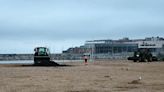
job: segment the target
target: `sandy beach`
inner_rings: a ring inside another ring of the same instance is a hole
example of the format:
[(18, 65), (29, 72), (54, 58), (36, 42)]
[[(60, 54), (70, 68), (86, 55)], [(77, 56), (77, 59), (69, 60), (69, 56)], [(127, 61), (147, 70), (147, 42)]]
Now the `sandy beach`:
[(164, 92), (164, 62), (160, 62), (140, 63), (136, 63), (129, 61), (121, 61), (116, 60), (116, 61), (112, 60), (112, 61), (108, 60), (110, 61), (101, 61), (89, 62), (87, 66), (86, 64), (85, 66), (83, 62), (66, 62), (64, 63), (71, 66), (69, 66), (56, 67), (52, 66), (51, 67), (24, 65), (5, 65), (1, 64), (0, 67), (0, 92)]

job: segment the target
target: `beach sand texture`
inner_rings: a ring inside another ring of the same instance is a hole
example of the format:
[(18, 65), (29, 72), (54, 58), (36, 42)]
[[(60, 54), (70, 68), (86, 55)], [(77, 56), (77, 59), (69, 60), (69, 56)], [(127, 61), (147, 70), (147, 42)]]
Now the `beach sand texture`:
[(25, 66), (19, 65), (0, 65), (0, 92), (164, 92), (164, 62), (160, 62), (140, 63), (135, 63), (131, 61), (119, 60), (110, 60), (108, 61), (99, 61), (89, 62), (87, 66), (86, 64), (85, 66), (83, 62), (70, 62), (64, 63), (72, 66), (55, 67), (53, 66), (49, 67), (39, 66), (41, 67), (36, 66), (24, 65)]

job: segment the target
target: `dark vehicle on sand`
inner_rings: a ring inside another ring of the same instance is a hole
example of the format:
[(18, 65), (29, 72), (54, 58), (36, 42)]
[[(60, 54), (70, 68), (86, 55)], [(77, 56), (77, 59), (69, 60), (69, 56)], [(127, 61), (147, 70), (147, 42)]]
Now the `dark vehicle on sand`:
[(128, 57), (128, 60), (133, 60), (135, 62), (139, 61), (140, 62), (145, 62), (158, 61), (158, 58), (155, 56), (153, 56), (149, 49), (145, 48), (140, 49), (142, 48), (138, 49), (139, 50), (135, 51), (133, 57)]
[(35, 51), (34, 56), (34, 65), (60, 65), (56, 63), (57, 62), (52, 61), (50, 52), (48, 48), (44, 47), (37, 47), (33, 50)]

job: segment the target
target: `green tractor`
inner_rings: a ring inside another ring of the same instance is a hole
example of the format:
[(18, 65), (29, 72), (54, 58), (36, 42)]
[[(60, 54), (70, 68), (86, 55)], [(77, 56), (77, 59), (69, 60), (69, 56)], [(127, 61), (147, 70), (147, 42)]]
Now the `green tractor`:
[(128, 57), (128, 60), (133, 60), (135, 62), (139, 61), (140, 62), (146, 62), (157, 61), (158, 60), (157, 57), (153, 56), (150, 50), (151, 49), (143, 48), (141, 49), (137, 49), (139, 50), (135, 51), (133, 57)]
[(34, 56), (34, 65), (59, 65), (57, 63), (51, 60), (51, 55), (49, 49), (45, 47), (37, 47), (33, 50), (35, 51)]

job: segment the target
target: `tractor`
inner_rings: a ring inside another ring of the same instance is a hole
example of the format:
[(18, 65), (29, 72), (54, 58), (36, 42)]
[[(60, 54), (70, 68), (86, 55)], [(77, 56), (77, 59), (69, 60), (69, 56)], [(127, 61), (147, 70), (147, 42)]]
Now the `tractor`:
[(48, 48), (44, 47), (37, 47), (33, 50), (35, 51), (34, 56), (34, 65), (60, 65), (56, 63), (57, 62), (52, 61), (50, 52)]
[(153, 56), (150, 50), (150, 49), (145, 48), (141, 48), (136, 51), (134, 53), (133, 57), (128, 57), (128, 60), (133, 60), (135, 62), (139, 61), (140, 62), (146, 62), (157, 61), (158, 60), (157, 57)]

